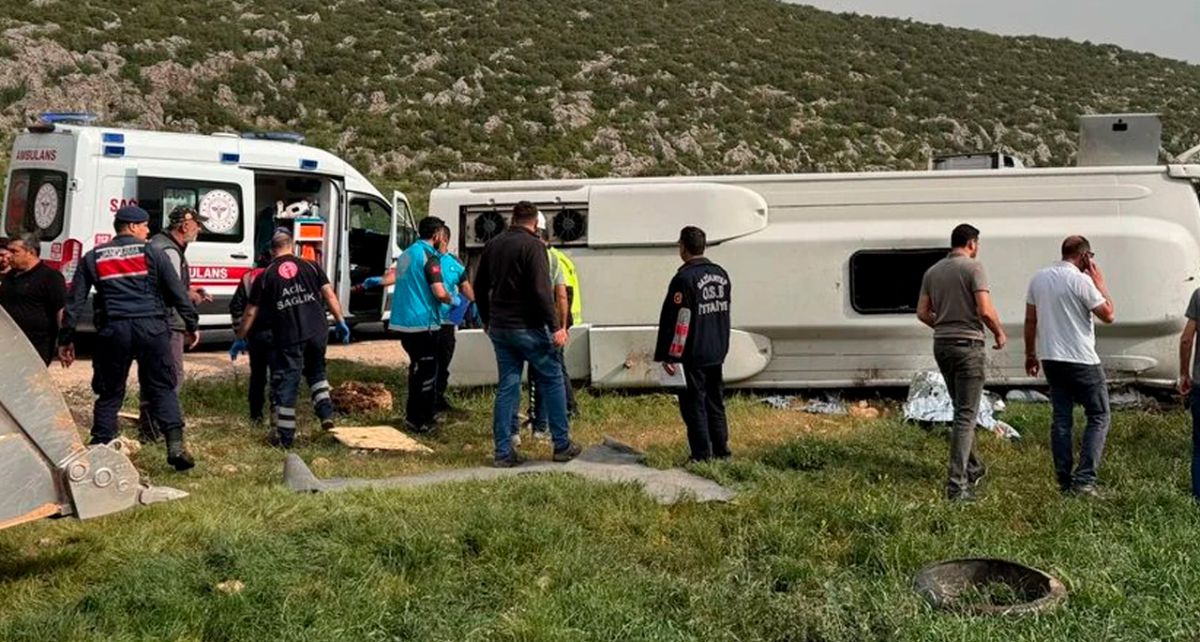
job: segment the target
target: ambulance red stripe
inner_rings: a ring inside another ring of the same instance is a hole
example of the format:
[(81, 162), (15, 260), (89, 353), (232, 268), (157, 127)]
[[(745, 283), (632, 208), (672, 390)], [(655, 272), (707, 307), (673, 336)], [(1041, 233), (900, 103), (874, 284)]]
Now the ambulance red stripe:
[(236, 286), (242, 277), (252, 269), (248, 267), (230, 266), (202, 266), (192, 265), (189, 269), (191, 285), (232, 285)]

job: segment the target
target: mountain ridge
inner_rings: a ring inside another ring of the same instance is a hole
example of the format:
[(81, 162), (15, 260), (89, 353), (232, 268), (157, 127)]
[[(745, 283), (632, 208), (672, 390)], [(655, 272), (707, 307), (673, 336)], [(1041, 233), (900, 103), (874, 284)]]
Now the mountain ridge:
[(7, 149), (16, 130), (51, 108), (96, 111), (106, 124), (181, 131), (296, 130), (351, 162), (381, 186), (403, 188), (422, 202), (431, 187), (445, 180), (626, 175), (922, 169), (932, 153), (1004, 150), (1035, 166), (1071, 164), (1076, 148), (1077, 116), (1087, 113), (1161, 111), (1165, 149), (1177, 153), (1200, 142), (1200, 66), (1102, 45), (1034, 37), (1012, 37), (896, 19), (840, 14), (769, 0), (722, 3), (715, 0), (550, 1), (428, 0), (401, 3), (372, 0), (214, 2), (0, 0), (0, 143)]

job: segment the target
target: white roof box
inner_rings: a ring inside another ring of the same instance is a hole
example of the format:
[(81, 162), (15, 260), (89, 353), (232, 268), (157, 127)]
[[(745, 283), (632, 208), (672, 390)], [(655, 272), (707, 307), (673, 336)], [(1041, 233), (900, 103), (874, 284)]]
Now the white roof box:
[(1077, 166), (1144, 166), (1157, 165), (1161, 143), (1162, 125), (1158, 114), (1147, 113), (1143, 114), (1105, 114), (1080, 116), (1080, 140)]

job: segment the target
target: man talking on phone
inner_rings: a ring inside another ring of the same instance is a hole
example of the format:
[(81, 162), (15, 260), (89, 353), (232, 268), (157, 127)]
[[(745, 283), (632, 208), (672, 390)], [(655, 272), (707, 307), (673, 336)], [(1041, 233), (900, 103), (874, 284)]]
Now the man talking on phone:
[[(1038, 271), (1029, 284), (1024, 328), (1025, 368), (1029, 376), (1037, 376), (1040, 368), (1049, 383), (1052, 406), (1051, 446), (1057, 481), (1062, 492), (1089, 497), (1097, 496), (1096, 480), (1110, 422), (1110, 407), (1104, 371), (1096, 351), (1093, 315), (1105, 324), (1113, 323), (1115, 316), (1114, 304), (1088, 240), (1081, 236), (1070, 236), (1063, 241), (1061, 249), (1062, 260)], [(1078, 465), (1074, 464), (1072, 440), (1074, 404), (1080, 404), (1085, 411), (1086, 425)]]

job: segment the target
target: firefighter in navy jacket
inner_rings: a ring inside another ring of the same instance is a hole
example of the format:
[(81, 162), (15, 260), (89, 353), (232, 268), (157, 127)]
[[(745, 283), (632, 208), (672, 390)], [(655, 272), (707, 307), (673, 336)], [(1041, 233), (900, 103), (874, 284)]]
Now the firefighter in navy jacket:
[(140, 394), (149, 401), (151, 416), (161, 428), (167, 444), (167, 462), (180, 472), (193, 467), (194, 461), (184, 446), (183, 433), (184, 424), (176, 391), (176, 378), (183, 375), (172, 364), (169, 321), (171, 310), (177, 311), (183, 321), (189, 348), (198, 342), (198, 316), (179, 277), (162, 251), (145, 243), (149, 233), (149, 214), (138, 206), (126, 206), (117, 211), (113, 220), (117, 237), (86, 253), (79, 263), (68, 297), (59, 338), (59, 355), (65, 367), (74, 362), (73, 334), (80, 314), (94, 285), (96, 292), (94, 319), (98, 334), (94, 350), (92, 388), (96, 395), (90, 444), (108, 443), (118, 436), (118, 413), (123, 403), (129, 370), (133, 360), (138, 363)]
[(684, 263), (671, 281), (660, 316), (655, 356), (670, 376), (676, 373), (676, 364), (682, 365), (686, 386), (680, 395), (680, 411), (687, 428), (691, 461), (729, 457), (727, 424), (723, 399), (724, 392), (722, 366), (729, 348), (731, 285), (728, 275), (723, 268), (705, 258), (706, 236), (700, 228), (689, 226), (680, 230), (679, 251)]

